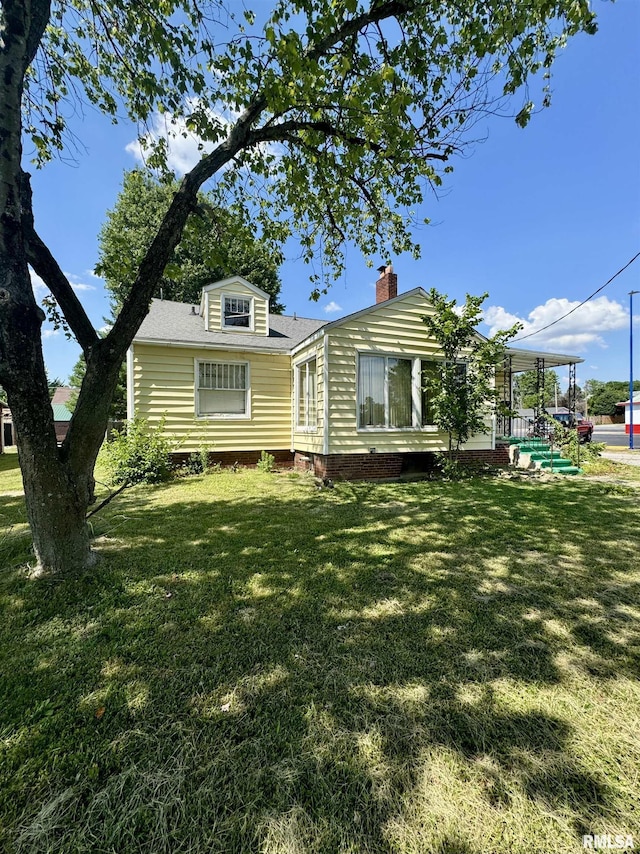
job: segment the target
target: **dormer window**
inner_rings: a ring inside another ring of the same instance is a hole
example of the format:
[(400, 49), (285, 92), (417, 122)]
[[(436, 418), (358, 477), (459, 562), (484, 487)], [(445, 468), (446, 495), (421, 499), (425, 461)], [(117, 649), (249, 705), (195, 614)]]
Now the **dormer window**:
[(229, 296), (225, 295), (223, 298), (223, 328), (243, 329), (250, 330), (253, 328), (252, 299), (238, 296)]

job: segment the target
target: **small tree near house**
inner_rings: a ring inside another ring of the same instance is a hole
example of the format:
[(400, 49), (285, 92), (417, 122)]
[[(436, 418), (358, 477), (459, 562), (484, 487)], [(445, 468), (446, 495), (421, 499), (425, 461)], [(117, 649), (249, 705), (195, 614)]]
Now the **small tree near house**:
[(451, 467), (457, 453), (473, 434), (489, 432), (487, 417), (500, 407), (499, 390), (494, 386), (495, 367), (504, 360), (507, 342), (516, 335), (521, 326), (517, 324), (505, 331), (499, 332), (491, 338), (480, 336), (476, 329), (482, 318), (481, 307), (488, 295), (472, 296), (467, 294), (464, 305), (459, 307), (456, 302), (432, 288), (428, 294), (434, 313), (422, 317), (429, 333), (439, 345), (442, 362), (438, 370), (425, 374), (423, 378), (434, 422), (440, 430), (448, 434), (448, 462)]

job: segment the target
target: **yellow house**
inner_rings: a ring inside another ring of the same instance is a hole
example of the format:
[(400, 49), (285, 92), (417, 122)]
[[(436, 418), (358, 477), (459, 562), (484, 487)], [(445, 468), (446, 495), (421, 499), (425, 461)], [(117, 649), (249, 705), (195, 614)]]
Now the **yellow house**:
[[(422, 287), (397, 295), (397, 277), (391, 266), (380, 269), (375, 305), (333, 322), (269, 314), (269, 295), (239, 276), (205, 286), (199, 306), (155, 299), (127, 355), (128, 417), (142, 416), (152, 425), (161, 423), (174, 444), (176, 455), (186, 455), (206, 445), (213, 459), (225, 463), (255, 464), (262, 450), (270, 452), (280, 464), (288, 462), (327, 477), (394, 477), (407, 470), (428, 468), (434, 452), (447, 450), (447, 437), (436, 428), (421, 378), (435, 368), (440, 358), (434, 341), (429, 339), (422, 317), (433, 310)], [(509, 364), (497, 372), (496, 383), (508, 385), (513, 371), (533, 368), (543, 356), (547, 367), (582, 361), (573, 357), (510, 350)], [(507, 461), (506, 445), (497, 443), (495, 418), (487, 434), (474, 435), (463, 450), (468, 458), (497, 463)]]

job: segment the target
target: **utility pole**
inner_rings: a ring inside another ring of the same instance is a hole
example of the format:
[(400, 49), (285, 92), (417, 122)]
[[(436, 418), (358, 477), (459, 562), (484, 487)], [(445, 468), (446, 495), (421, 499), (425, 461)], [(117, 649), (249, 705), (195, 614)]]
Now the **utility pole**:
[(634, 407), (633, 350), (633, 295), (640, 293), (637, 289), (629, 292), (630, 302), (630, 331), (629, 335), (630, 347), (630, 363), (629, 396), (629, 449), (634, 450)]

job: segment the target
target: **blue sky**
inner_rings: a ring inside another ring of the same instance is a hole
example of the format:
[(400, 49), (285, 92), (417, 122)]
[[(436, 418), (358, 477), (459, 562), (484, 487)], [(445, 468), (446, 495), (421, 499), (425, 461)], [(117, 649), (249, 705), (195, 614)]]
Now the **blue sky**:
[[(640, 61), (640, 0), (592, 0), (601, 27), (597, 35), (573, 38), (553, 69), (553, 105), (535, 116), (524, 131), (508, 118), (486, 119), (475, 130), (487, 139), (458, 160), (439, 197), (429, 196), (419, 214), (432, 220), (417, 233), (423, 256), (417, 261), (408, 256), (392, 258), (401, 292), (421, 285), (463, 300), (465, 293), (489, 292), (483, 333), (522, 320), (525, 334), (546, 325), (597, 289), (640, 250)], [(136, 165), (133, 128), (113, 125), (88, 107), (74, 128), (82, 146), (72, 162), (56, 162), (33, 174), (36, 227), (72, 281), (97, 328), (110, 308), (101, 281), (91, 274), (97, 259), (97, 236), (108, 209), (114, 205), (124, 171)], [(580, 355), (586, 362), (578, 367), (578, 382), (628, 378), (629, 368), (629, 290), (640, 289), (640, 258), (595, 299), (549, 330), (521, 342), (523, 347)], [(286, 313), (333, 319), (373, 303), (375, 273), (356, 249), (349, 249), (347, 273), (318, 304), (309, 301), (308, 268), (296, 260), (293, 244), (281, 272)], [(44, 350), (49, 375), (67, 379), (80, 350), (60, 333), (45, 327)], [(634, 303), (635, 339), (640, 342), (640, 294)], [(640, 348), (636, 348), (635, 373), (640, 376)], [(189, 149), (175, 155), (189, 158)]]

